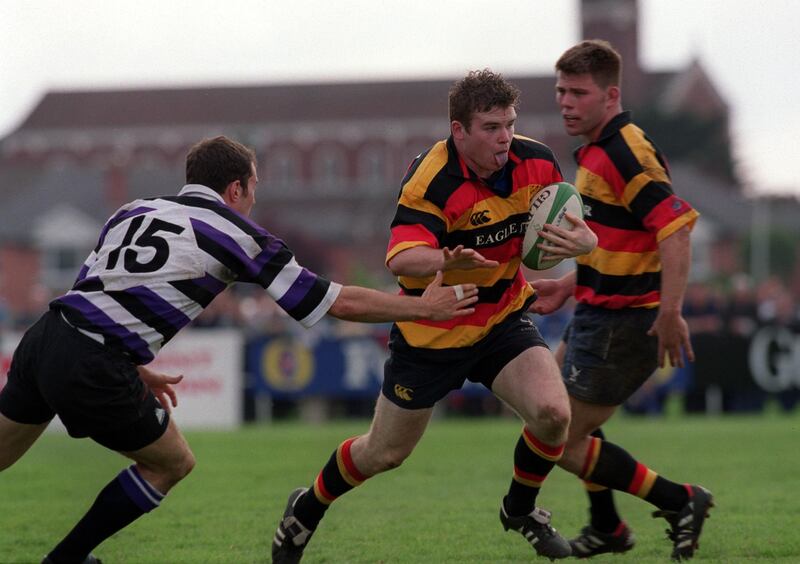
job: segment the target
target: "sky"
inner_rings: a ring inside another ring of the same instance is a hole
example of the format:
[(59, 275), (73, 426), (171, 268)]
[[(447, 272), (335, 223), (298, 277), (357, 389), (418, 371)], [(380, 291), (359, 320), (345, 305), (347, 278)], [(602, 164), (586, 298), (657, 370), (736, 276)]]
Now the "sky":
[[(469, 69), (488, 67), (510, 76), (551, 73), (556, 58), (579, 39), (579, 0), (334, 0), (138, 0), (134, 2), (90, 0), (0, 0), (0, 138), (14, 130), (48, 90), (100, 89), (426, 78), (458, 79)], [(793, 95), (800, 90), (800, 32), (800, 0), (639, 0), (641, 62), (648, 71), (677, 70), (698, 59), (731, 108), (735, 154), (748, 190), (757, 193), (792, 193), (800, 197), (800, 182), (795, 175), (800, 154), (793, 133), (800, 130), (800, 104)]]

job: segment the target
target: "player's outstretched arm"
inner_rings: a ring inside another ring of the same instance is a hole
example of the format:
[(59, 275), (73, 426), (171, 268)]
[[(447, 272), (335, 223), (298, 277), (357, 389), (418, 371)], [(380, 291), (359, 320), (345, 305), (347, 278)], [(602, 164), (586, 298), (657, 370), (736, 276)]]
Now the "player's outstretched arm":
[(426, 246), (413, 247), (402, 251), (390, 259), (387, 265), (393, 274), (400, 276), (423, 277), (432, 275), (438, 271), (461, 270), (470, 270), (480, 268), (494, 268), (500, 265), (497, 261), (487, 259), (474, 249), (466, 249), (462, 244), (451, 250), (449, 248), (437, 249)]
[(435, 277), (420, 297), (390, 294), (358, 286), (344, 286), (328, 313), (334, 317), (345, 320), (363, 322), (376, 322), (403, 321), (424, 319), (443, 320), (473, 314), (478, 291), (474, 284), (462, 284), (455, 286), (442, 287), (442, 273), (438, 271)]

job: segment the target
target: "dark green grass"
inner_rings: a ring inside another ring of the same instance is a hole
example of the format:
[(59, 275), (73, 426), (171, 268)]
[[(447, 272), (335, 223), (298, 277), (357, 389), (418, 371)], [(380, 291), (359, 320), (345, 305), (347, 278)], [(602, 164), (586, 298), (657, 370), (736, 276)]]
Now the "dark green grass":
[[(535, 560), (533, 552), (519, 534), (503, 531), (496, 513), (511, 476), (511, 453), (521, 427), (513, 419), (481, 419), (473, 420), (434, 420), (415, 453), (401, 468), (368, 481), (333, 506), (310, 545), (304, 563), (371, 562), (375, 563), (518, 562)], [(94, 552), (108, 563), (217, 563), (268, 562), (269, 542), (291, 488), (309, 484), (340, 440), (365, 431), (368, 422), (336, 422), (318, 426), (289, 423), (249, 427), (237, 432), (187, 432), (198, 460), (195, 472), (175, 488), (160, 508), (105, 542)], [(643, 462), (670, 479), (704, 484), (714, 492), (718, 504), (707, 525), (696, 560), (710, 562), (800, 562), (800, 415), (772, 415), (761, 417), (633, 419), (620, 416), (606, 427), (608, 438), (625, 446)], [(86, 440), (78, 441), (56, 434), (46, 434), (18, 464), (0, 475), (0, 562), (37, 562), (71, 527), (92, 502), (98, 490), (126, 464), (123, 459)], [(667, 562), (671, 546), (664, 535), (665, 521), (652, 519), (648, 503), (619, 494), (619, 507), (638, 538), (636, 549), (624, 556), (601, 556), (596, 562)], [(554, 526), (569, 536), (586, 522), (585, 496), (577, 480), (555, 469), (540, 495), (540, 504), (554, 512)]]

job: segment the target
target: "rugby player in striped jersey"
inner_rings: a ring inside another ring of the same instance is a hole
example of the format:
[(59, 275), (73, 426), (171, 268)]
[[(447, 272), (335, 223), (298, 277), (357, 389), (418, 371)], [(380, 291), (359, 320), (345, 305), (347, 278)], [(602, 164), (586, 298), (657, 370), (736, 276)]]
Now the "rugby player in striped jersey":
[[(390, 354), (370, 431), (340, 443), (309, 488), (298, 488), (290, 494), (287, 507), (273, 539), (273, 563), (297, 563), (323, 515), (335, 500), (376, 474), (398, 467), (411, 453), (422, 436), (433, 413), (434, 405), (451, 391), (461, 388), (467, 379), (483, 385), (517, 412), (524, 424), (509, 462), (510, 486), (499, 507), (502, 527), (522, 534), (538, 554), (551, 558), (564, 558), (572, 553), (569, 544), (550, 524), (550, 513), (536, 506), (537, 493), (562, 452), (569, 421), (568, 399), (553, 356), (527, 314), (534, 295), (520, 267), (523, 232), (533, 197), (544, 186), (563, 180), (553, 152), (542, 143), (514, 134), (518, 90), (497, 73), (476, 70), (454, 84), (449, 94), (451, 135), (415, 158), (403, 180), (387, 253), (387, 266), (397, 275), (402, 294), (418, 295), (440, 270), (444, 272), (444, 284), (476, 283), (480, 295), (473, 314), (448, 321), (433, 320), (398, 322), (391, 330)], [(592, 250), (597, 239), (580, 218), (575, 218), (575, 230), (554, 229), (546, 252), (569, 258)], [(418, 511), (442, 511), (433, 506)], [(454, 480), (460, 469), (451, 467)]]
[(690, 232), (699, 214), (673, 192), (665, 157), (649, 137), (632, 122), (631, 113), (622, 110), (620, 83), (622, 59), (608, 42), (590, 39), (567, 50), (556, 63), (556, 96), (566, 132), (587, 142), (575, 151), (578, 168), (575, 184), (584, 199), (586, 221), (599, 237), (596, 250), (576, 259), (577, 269), (558, 280), (534, 281), (539, 297), (533, 310), (545, 314), (556, 310), (571, 295), (578, 303), (557, 354), (570, 398), (572, 420), (565, 451), (558, 465), (584, 479), (590, 501), (590, 522), (571, 542), (574, 556), (589, 557), (601, 553), (630, 551), (634, 544), (633, 535), (616, 510), (610, 488), (633, 494), (655, 505), (671, 525), (672, 557), (679, 560), (693, 557), (706, 515), (713, 503), (711, 494), (701, 486), (671, 482), (632, 457), (627, 451), (605, 439), (601, 427), (668, 357), (672, 367), (694, 359), (687, 324), (680, 313), (691, 261)]
[(135, 461), (104, 487), (87, 513), (43, 561), (49, 563), (98, 562), (91, 550), (142, 515), (158, 507), (170, 489), (191, 471), (196, 460), (169, 413), (177, 399), (172, 386), (182, 379), (155, 373), (144, 367), (175, 334), (204, 310), (218, 294), (234, 282), (258, 283), (279, 306), (306, 328), (327, 314), (340, 319), (367, 322), (432, 319), (439, 321), (473, 315), (478, 290), (472, 282), (444, 288), (439, 272), (421, 296), (394, 295), (356, 286), (343, 286), (303, 268), (281, 240), (248, 218), (256, 197), (256, 156), (251, 149), (222, 136), (195, 144), (186, 158), (186, 184), (177, 195), (137, 200), (121, 207), (103, 227), (97, 244), (80, 271), (72, 289), (50, 303), (50, 309), (24, 335), (13, 356), (6, 386), (0, 392), (0, 471), (10, 466), (26, 452), (57, 413), (72, 437), (86, 437)]

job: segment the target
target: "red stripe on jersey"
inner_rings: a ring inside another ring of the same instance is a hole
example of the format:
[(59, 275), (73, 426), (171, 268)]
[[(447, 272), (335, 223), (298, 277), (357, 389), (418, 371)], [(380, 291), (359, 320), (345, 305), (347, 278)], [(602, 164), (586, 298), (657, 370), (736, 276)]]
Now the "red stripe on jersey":
[[(475, 190), (469, 182), (465, 182), (449, 195), (442, 212), (448, 219), (451, 223), (455, 223), (461, 216), (475, 204)], [(486, 197), (491, 197), (491, 193)]]
[(501, 245), (494, 247), (480, 249), (480, 252), (483, 257), (489, 260), (495, 260), (503, 264), (507, 263), (516, 258), (520, 258), (523, 238), (520, 235), (520, 237), (509, 239)]
[(659, 304), (659, 291), (652, 291), (642, 295), (636, 296), (616, 295), (604, 296), (596, 294), (593, 289), (585, 286), (576, 286), (575, 293), (575, 299), (580, 302), (585, 302), (593, 305), (610, 309), (617, 309), (629, 307), (640, 307)]
[(680, 198), (673, 194), (659, 203), (648, 213), (643, 222), (647, 228), (655, 233), (664, 227), (668, 225), (677, 218), (691, 211), (690, 206)]
[(529, 185), (534, 184), (545, 186), (562, 181), (563, 177), (553, 162), (545, 159), (527, 159), (513, 169), (512, 176), (512, 182), (515, 187), (515, 191)]
[(601, 177), (621, 199), (627, 183), (605, 151), (601, 148), (593, 145), (587, 145), (582, 148), (578, 157), (579, 167), (585, 169), (591, 173)]
[(564, 445), (555, 446), (551, 446), (544, 443), (532, 434), (528, 428), (524, 426), (523, 431), (528, 440), (539, 450), (549, 457), (561, 457), (564, 450)]
[(412, 225), (397, 225), (391, 229), (391, 235), (387, 250), (387, 254), (399, 243), (415, 242), (418, 241), (426, 243), (434, 248), (438, 248), (438, 242), (435, 236), (426, 228), (419, 224)]
[(342, 460), (348, 472), (353, 478), (359, 482), (362, 482), (367, 479), (367, 476), (363, 475), (356, 467), (352, 459), (350, 451), (351, 445), (357, 438), (352, 438), (342, 442)]
[(641, 463), (637, 463), (636, 471), (632, 480), (628, 487), (627, 491), (631, 494), (636, 495), (641, 487), (647, 474), (648, 468)]
[(451, 329), (458, 326), (468, 325), (475, 326), (482, 326), (486, 324), (491, 317), (504, 309), (511, 301), (517, 297), (522, 290), (523, 286), (527, 284), (520, 270), (518, 272), (514, 282), (509, 290), (504, 293), (501, 300), (497, 303), (479, 303), (475, 305), (475, 312), (468, 316), (460, 317), (445, 321), (419, 320), (414, 323), (431, 327)]
[(616, 228), (591, 221), (587, 221), (587, 224), (598, 237), (598, 246), (608, 251), (638, 253), (658, 251), (658, 245), (652, 233), (646, 232), (639, 232)]

